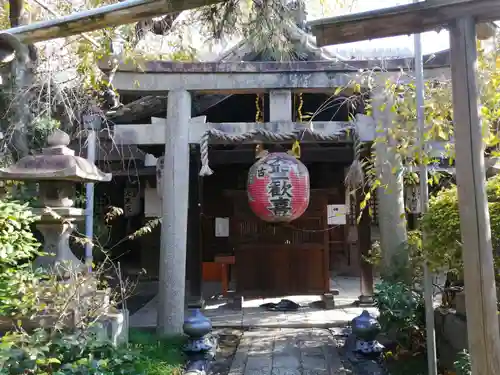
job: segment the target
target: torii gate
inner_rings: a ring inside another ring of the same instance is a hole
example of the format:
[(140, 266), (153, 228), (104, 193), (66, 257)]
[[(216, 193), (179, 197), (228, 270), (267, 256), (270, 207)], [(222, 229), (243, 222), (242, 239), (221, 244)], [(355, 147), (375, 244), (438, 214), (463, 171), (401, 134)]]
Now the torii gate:
[(444, 27), (450, 30), (450, 44), (456, 148), (456, 172), (458, 184), (459, 204), (464, 262), (467, 321), (469, 348), (472, 360), (472, 374), (477, 375), (494, 375), (500, 373), (500, 340), (489, 216), (485, 186), (484, 148), (481, 125), (479, 116), (476, 71), (476, 37), (488, 31), (482, 23), (476, 30), (476, 23), (500, 19), (500, 0), (429, 0), (424, 2), (313, 22), (311, 26), (320, 46), (370, 39), (417, 33), (434, 30)]
[[(500, 2), (496, 0), (429, 0), (425, 2), (316, 22), (312, 25), (320, 45), (350, 42), (367, 39), (409, 34), (432, 30), (448, 25), (450, 32), (452, 62), (453, 98), (456, 129), (457, 173), (462, 236), (465, 249), (464, 256), (468, 322), (469, 346), (472, 356), (473, 375), (495, 375), (500, 373), (500, 340), (496, 307), (496, 295), (489, 218), (485, 188), (485, 173), (482, 136), (477, 105), (477, 84), (475, 74), (476, 50), (476, 22), (492, 21), (500, 18)], [(9, 34), (18, 35), (22, 42), (34, 42), (72, 35), (101, 28), (123, 24), (171, 12), (194, 8), (218, 1), (200, 0), (185, 1), (145, 0), (128, 0), (124, 2), (88, 11), (81, 12), (53, 21), (42, 22), (7, 30)], [(185, 92), (179, 92), (168, 106), (172, 108), (185, 108), (189, 100)], [(9, 47), (13, 48), (12, 41), (7, 41)]]

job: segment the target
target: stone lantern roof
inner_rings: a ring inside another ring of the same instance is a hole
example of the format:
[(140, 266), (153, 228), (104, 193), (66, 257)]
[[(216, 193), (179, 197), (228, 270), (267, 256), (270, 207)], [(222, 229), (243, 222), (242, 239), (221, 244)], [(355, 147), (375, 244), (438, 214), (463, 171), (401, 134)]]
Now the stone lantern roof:
[(111, 180), (112, 175), (101, 171), (96, 166), (85, 159), (75, 155), (74, 151), (67, 147), (70, 142), (70, 137), (64, 132), (60, 130), (55, 130), (47, 139), (48, 147), (43, 149), (41, 154), (26, 156), (13, 165), (6, 168), (0, 168), (0, 180), (39, 181), (46, 181), (50, 180), (57, 181), (92, 182), (106, 182)]

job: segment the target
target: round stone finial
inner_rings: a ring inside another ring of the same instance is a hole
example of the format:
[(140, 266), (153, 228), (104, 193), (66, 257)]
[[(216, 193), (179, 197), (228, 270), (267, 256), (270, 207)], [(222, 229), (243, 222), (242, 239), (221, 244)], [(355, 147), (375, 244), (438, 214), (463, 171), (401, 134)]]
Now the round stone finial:
[(56, 129), (47, 137), (47, 142), (49, 147), (68, 146), (70, 143), (70, 138), (68, 134), (63, 131)]

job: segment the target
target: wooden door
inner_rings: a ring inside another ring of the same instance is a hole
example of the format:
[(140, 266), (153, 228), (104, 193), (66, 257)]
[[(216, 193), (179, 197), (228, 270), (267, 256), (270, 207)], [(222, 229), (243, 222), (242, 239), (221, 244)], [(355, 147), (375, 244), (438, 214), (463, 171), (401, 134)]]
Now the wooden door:
[(326, 217), (327, 196), (318, 192), (313, 192), (310, 206), (302, 217), (289, 224), (272, 224), (262, 221), (253, 214), (248, 207), (246, 192), (232, 192), (228, 195), (232, 197), (234, 209), (231, 219), (230, 242), (234, 250), (236, 261), (236, 282), (238, 292), (246, 296), (280, 296), (294, 294), (319, 294), (329, 290), (328, 251), (328, 235)]

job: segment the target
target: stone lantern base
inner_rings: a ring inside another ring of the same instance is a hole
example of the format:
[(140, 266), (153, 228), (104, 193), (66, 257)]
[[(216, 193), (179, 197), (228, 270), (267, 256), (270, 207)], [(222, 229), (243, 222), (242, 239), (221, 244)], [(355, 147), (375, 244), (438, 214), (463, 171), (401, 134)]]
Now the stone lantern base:
[(70, 237), (75, 228), (75, 221), (84, 218), (83, 209), (68, 207), (63, 208), (58, 208), (44, 209), (40, 220), (36, 225), (37, 229), (40, 231), (44, 238), (44, 244), (43, 249), (48, 255), (41, 256), (36, 259), (34, 263), (36, 267), (51, 268), (59, 265), (69, 269), (81, 268), (84, 264), (74, 254), (70, 247)]

